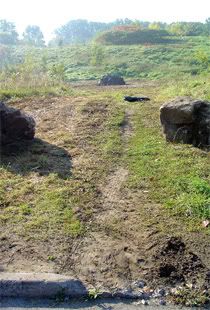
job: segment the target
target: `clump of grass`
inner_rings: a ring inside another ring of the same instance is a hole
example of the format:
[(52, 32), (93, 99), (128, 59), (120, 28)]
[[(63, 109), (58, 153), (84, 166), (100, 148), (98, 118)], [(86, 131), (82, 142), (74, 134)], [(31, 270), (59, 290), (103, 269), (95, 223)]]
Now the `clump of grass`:
[(202, 307), (206, 305), (210, 302), (210, 297), (207, 291), (193, 288), (187, 287), (183, 287), (178, 289), (177, 289), (175, 293), (170, 298), (173, 303), (180, 305), (188, 306), (193, 307)]
[(198, 177), (194, 177), (184, 178), (182, 180), (181, 176), (179, 179), (174, 181), (174, 185), (177, 189), (177, 196), (166, 201), (165, 205), (173, 209), (175, 208), (176, 212), (181, 215), (204, 219), (210, 219), (210, 184), (206, 181)]
[(101, 294), (100, 290), (96, 288), (92, 288), (94, 289), (90, 289), (88, 292), (88, 298), (91, 299), (97, 299)]
[[(3, 194), (3, 199), (4, 207), (1, 211), (0, 218), (0, 222), (5, 225), (12, 225), (13, 232), (26, 237), (34, 234), (39, 238), (42, 236), (49, 238), (56, 233), (67, 235), (74, 237), (82, 233), (83, 227), (79, 220), (74, 214), (75, 200), (72, 194), (73, 188), (68, 189), (65, 185), (65, 181), (60, 179), (57, 175), (53, 174), (39, 182), (39, 187), (33, 185), (33, 177), (30, 179), (19, 176), (14, 177), (10, 180), (5, 178), (1, 183), (1, 190)], [(9, 193), (7, 188), (11, 188)]]

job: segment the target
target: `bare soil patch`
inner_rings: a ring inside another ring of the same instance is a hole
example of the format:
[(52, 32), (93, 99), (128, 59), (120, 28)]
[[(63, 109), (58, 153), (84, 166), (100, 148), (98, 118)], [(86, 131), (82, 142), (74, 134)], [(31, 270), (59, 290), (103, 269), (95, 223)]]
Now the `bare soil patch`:
[(125, 140), (129, 139), (129, 137), (131, 137), (133, 129), (132, 126), (131, 121), (133, 113), (132, 109), (131, 108), (127, 108), (125, 111), (125, 115), (124, 120), (121, 127), (121, 132)]

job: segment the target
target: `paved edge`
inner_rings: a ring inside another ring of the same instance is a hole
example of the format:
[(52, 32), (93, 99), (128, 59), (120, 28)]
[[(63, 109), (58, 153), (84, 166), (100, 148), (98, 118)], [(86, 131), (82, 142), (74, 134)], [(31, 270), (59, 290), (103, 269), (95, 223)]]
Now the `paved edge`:
[[(90, 290), (84, 283), (78, 279), (58, 274), (46, 273), (10, 273), (0, 272), (0, 297), (42, 298), (58, 298), (69, 297), (73, 298), (84, 297), (94, 297), (94, 289), (92, 294)], [(151, 297), (144, 293), (140, 292), (135, 293), (125, 289), (119, 289), (112, 292), (103, 290), (96, 290), (95, 294), (103, 298), (109, 298), (118, 297), (128, 299), (147, 299)]]
[(80, 297), (87, 295), (88, 291), (84, 284), (80, 280), (57, 274), (43, 273), (8, 273), (0, 272), (0, 297), (17, 297), (40, 298), (52, 298), (57, 296)]

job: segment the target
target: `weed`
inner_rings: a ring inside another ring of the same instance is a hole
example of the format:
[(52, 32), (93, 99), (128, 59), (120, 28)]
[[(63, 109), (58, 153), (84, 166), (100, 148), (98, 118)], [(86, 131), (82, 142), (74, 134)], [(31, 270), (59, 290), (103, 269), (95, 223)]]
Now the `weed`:
[(48, 256), (48, 261), (51, 261), (52, 262), (56, 260), (56, 257), (54, 256)]
[(207, 291), (202, 291), (199, 289), (195, 289), (187, 287), (184, 287), (177, 290), (176, 291), (171, 298), (173, 302), (177, 304), (182, 305), (193, 307), (202, 307), (206, 305), (206, 304), (210, 302), (210, 297)]
[(88, 298), (91, 299), (95, 299), (99, 297), (100, 295), (101, 294), (99, 289), (95, 288), (91, 289), (89, 289), (88, 294)]

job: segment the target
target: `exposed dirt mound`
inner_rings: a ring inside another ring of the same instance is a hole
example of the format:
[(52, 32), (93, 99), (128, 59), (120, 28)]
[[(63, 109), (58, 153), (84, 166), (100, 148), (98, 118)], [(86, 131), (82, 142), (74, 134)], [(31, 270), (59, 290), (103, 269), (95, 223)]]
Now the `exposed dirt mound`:
[(197, 282), (199, 276), (207, 271), (205, 266), (197, 255), (193, 253), (187, 249), (185, 244), (181, 238), (177, 237), (171, 237), (166, 239), (162, 246), (158, 249), (153, 259), (155, 260), (155, 266), (152, 272), (152, 276), (155, 278), (161, 279), (169, 284), (173, 284), (184, 283), (189, 281), (193, 282)]

